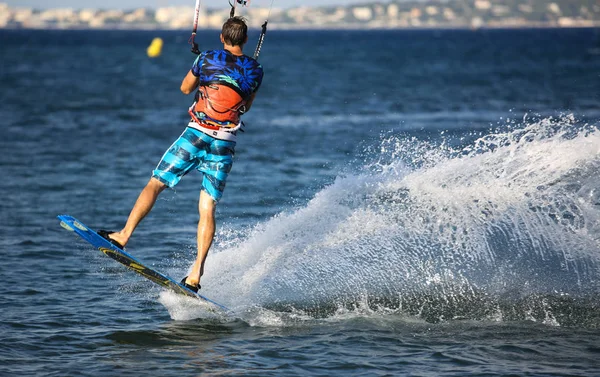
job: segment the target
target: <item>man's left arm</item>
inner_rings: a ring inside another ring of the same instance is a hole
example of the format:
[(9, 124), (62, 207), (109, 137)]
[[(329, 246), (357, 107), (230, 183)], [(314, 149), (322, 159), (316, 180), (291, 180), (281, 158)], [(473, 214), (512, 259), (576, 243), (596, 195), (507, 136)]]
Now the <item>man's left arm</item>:
[(256, 94), (256, 92), (254, 92), (246, 102), (244, 106), (245, 108), (245, 112), (249, 111), (255, 98)]
[(245, 112), (249, 111), (255, 98), (256, 94), (262, 83), (264, 73), (262, 70), (262, 66), (260, 69), (260, 73), (257, 86), (256, 87), (250, 97), (245, 104)]

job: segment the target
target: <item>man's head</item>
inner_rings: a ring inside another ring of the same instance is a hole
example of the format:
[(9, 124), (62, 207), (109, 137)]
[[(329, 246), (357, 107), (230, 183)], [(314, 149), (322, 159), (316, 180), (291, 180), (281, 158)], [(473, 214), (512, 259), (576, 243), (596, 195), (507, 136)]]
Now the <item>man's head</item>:
[(244, 18), (236, 16), (228, 19), (223, 25), (221, 34), (222, 42), (228, 45), (233, 46), (243, 46), (247, 41), (247, 31), (248, 29)]

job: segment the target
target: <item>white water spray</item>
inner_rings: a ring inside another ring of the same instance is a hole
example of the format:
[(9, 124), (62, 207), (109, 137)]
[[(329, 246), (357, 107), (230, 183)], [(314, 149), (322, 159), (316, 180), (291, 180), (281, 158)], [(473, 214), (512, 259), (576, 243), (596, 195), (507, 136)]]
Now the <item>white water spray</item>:
[(482, 136), (466, 147), (452, 149), (445, 141), (438, 145), (394, 136), (381, 141), (379, 154), (360, 173), (338, 177), (333, 184), (319, 192), (305, 207), (290, 213), (283, 213), (257, 226), (240, 239), (237, 246), (214, 250), (209, 257), (207, 271), (203, 281), (207, 294), (215, 292), (223, 303), (242, 307), (268, 307), (280, 310), (339, 308), (350, 303), (362, 303), (367, 296), (372, 302), (401, 309), (412, 300), (422, 304), (425, 296), (438, 302), (460, 301), (461, 297), (490, 297), (491, 301), (503, 296), (520, 297), (552, 293), (578, 296), (597, 291), (600, 274), (600, 132), (594, 127), (576, 126), (572, 117), (546, 119), (504, 132)]

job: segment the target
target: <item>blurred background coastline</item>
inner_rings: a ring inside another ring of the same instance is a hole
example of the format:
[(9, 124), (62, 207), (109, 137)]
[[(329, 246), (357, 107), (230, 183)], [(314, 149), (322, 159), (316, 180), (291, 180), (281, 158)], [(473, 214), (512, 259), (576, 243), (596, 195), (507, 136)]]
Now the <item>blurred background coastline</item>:
[[(271, 28), (286, 29), (404, 29), (415, 28), (428, 29), (445, 28), (468, 29), (491, 28), (527, 28), (584, 27), (600, 27), (600, 3), (596, 0), (503, 0), (499, 1), (481, 0), (460, 0), (390, 1), (368, 2), (359, 5), (277, 8), (277, 1), (269, 16), (269, 0), (255, 0), (249, 8), (238, 8), (238, 13), (247, 17), (251, 26), (260, 26), (268, 16)], [(39, 9), (10, 6), (0, 2), (0, 28), (9, 29), (115, 29), (166, 30), (187, 29), (191, 27), (194, 3), (190, 1), (190, 6), (171, 6), (131, 9), (55, 8)], [(219, 8), (203, 7), (200, 28), (216, 29), (220, 27), (229, 14), (229, 9), (225, 6)]]

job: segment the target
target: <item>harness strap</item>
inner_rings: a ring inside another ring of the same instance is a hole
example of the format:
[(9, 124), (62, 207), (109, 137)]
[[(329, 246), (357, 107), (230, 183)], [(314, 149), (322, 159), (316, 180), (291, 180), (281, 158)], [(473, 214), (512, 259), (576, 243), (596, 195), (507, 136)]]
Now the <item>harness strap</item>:
[(188, 123), (188, 127), (195, 129), (205, 134), (217, 139), (222, 140), (231, 141), (235, 142), (237, 138), (236, 132), (231, 132), (224, 130), (214, 130), (206, 128), (203, 124), (200, 124), (193, 121)]
[(193, 122), (199, 125), (200, 127), (215, 131), (233, 132), (234, 133), (239, 130), (243, 132), (244, 123), (241, 120), (236, 126), (226, 126), (217, 121), (212, 119), (206, 115), (201, 119), (197, 116), (194, 110), (196, 103), (195, 101), (188, 110), (188, 114), (189, 114)]

